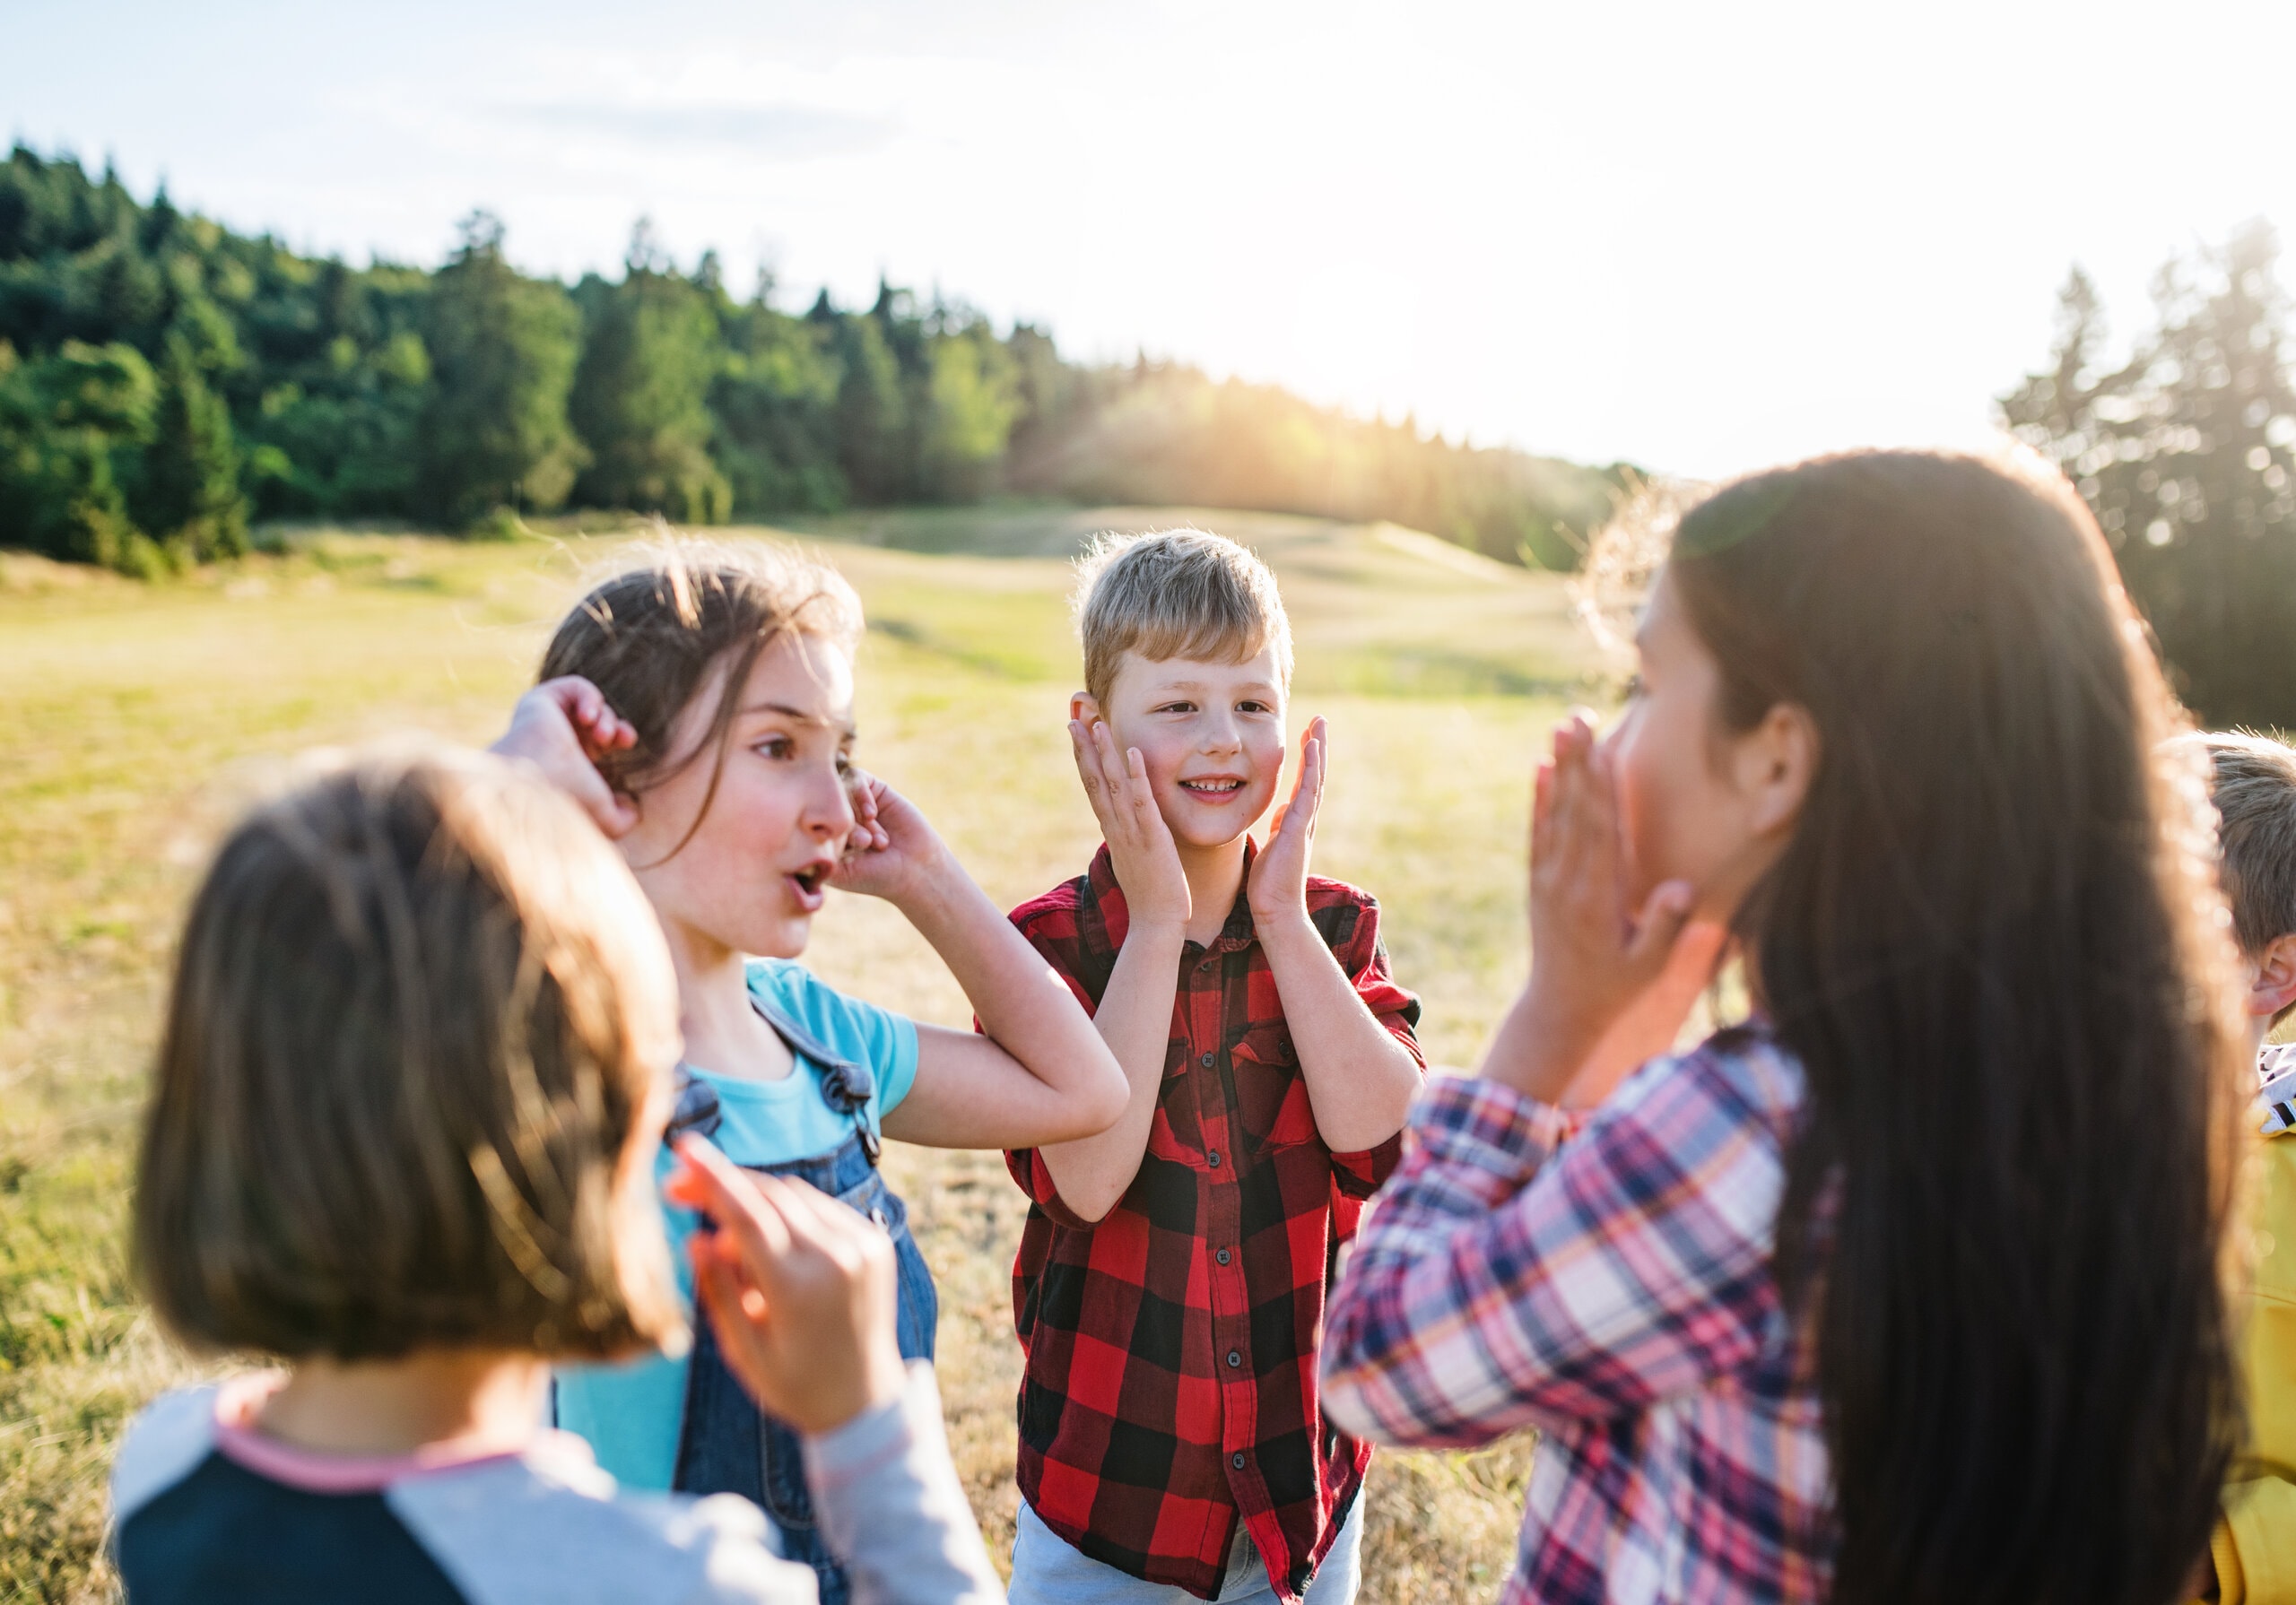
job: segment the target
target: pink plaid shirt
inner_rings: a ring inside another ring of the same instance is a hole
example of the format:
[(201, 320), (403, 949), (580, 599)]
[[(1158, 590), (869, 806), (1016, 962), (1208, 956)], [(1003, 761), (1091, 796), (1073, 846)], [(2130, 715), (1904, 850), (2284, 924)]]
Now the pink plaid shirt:
[(1405, 1159), (1377, 1199), (1330, 1303), (1323, 1359), (1325, 1410), (1341, 1428), (1382, 1444), (1448, 1447), (1480, 1445), (1525, 1424), (1541, 1430), (1507, 1605), (1529, 1601), (1819, 1601), (1828, 1595), (1835, 1531), (1810, 1336), (1787, 1318), (1771, 1269), (1786, 1146), (1803, 1093), (1799, 1065), (1765, 1034), (1751, 1028), (1720, 1034), (1688, 1054), (1646, 1064), (1584, 1124), (1488, 1080), (1435, 1080), (1413, 1114)]

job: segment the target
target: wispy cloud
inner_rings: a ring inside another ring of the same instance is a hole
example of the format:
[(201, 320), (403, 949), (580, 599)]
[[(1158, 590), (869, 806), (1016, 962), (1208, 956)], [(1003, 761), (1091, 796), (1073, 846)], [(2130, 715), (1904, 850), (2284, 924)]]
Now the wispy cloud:
[(798, 103), (742, 105), (638, 104), (590, 101), (560, 101), (500, 107), (495, 114), (502, 120), (552, 133), (584, 134), (650, 146), (712, 147), (783, 160), (804, 160), (869, 154), (886, 147), (900, 130), (890, 117)]

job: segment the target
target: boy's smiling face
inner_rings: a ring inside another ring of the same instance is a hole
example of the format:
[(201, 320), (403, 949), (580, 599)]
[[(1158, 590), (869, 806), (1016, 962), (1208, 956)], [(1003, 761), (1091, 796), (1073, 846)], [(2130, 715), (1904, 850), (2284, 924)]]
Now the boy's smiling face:
[(1267, 811), (1274, 800), (1285, 754), (1285, 694), (1273, 646), (1239, 664), (1182, 659), (1152, 660), (1126, 652), (1102, 707), (1087, 694), (1074, 698), (1073, 716), (1088, 723), (1097, 717), (1107, 722), (1118, 749), (1138, 748), (1163, 819), (1180, 849), (1211, 849), (1231, 844)]

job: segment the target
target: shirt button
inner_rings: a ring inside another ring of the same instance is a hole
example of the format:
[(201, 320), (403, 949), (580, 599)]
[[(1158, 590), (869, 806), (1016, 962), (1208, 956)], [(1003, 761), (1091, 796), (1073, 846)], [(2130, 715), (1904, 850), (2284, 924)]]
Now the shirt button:
[(1231, 1262), (1231, 1251), (1227, 1248), (1223, 1247), (1216, 1251), (1215, 1258), (1218, 1263), (1222, 1266), (1228, 1265)]
[(1243, 1469), (1247, 1462), (1247, 1456), (1239, 1452), (1232, 1454), (1231, 1462), (1232, 1468), (1239, 1471)]
[(1232, 1368), (1240, 1366), (1241, 1361), (1240, 1352), (1235, 1349), (1231, 1349), (1227, 1352), (1225, 1358), (1227, 1365)]
[(1204, 1068), (1208, 1069), (1213, 1068), (1216, 1063), (1216, 1057), (1213, 1053), (1206, 1052), (1201, 1055), (1200, 1063)]
[(1220, 1167), (1222, 1161), (1221, 1156), (1218, 1150), (1210, 1150), (1207, 1156), (1207, 1160), (1210, 1167), (1213, 1168)]

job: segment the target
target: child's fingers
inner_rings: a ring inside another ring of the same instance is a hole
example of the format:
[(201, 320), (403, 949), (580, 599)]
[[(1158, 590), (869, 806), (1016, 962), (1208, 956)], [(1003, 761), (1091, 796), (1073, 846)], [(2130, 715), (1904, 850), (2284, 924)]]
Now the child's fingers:
[(1095, 722), (1091, 728), (1096, 759), (1101, 780), (1103, 793), (1113, 809), (1118, 809), (1128, 794), (1131, 774), (1129, 757), (1117, 750), (1112, 733), (1104, 722)]
[(1574, 716), (1557, 740), (1553, 785), (1556, 844), (1574, 855), (1605, 851), (1614, 829), (1614, 811), (1606, 761), (1593, 747), (1584, 720)]
[(1089, 731), (1083, 722), (1071, 719), (1068, 729), (1072, 743), (1072, 753), (1082, 784), (1089, 798), (1094, 794), (1097, 776), (1097, 758), (1091, 748), (1091, 738)]
[(1535, 771), (1530, 828), (1530, 854), (1534, 868), (1539, 867), (1549, 857), (1552, 842), (1555, 768), (1552, 759), (1540, 760)]
[(890, 836), (881, 822), (884, 785), (877, 777), (857, 768), (848, 771), (848, 795), (857, 821), (848, 839), (853, 851), (881, 850), (890, 845)]
[(756, 1289), (744, 1286), (736, 1272), (725, 1260), (713, 1254), (695, 1258), (695, 1290), (728, 1365), (750, 1391), (770, 1408), (783, 1406), (776, 1413), (787, 1414), (784, 1400), (778, 1398), (780, 1379), (767, 1334), (774, 1314), (773, 1303)]
[[(744, 1325), (761, 1325), (771, 1315), (772, 1301), (744, 1274), (740, 1261), (724, 1250), (719, 1234), (697, 1233), (689, 1255), (695, 1277), (697, 1290), (704, 1294), (706, 1303), (717, 1314), (740, 1317)], [(721, 1330), (721, 1339), (728, 1334)]]
[(1125, 754), (1126, 794), (1131, 807), (1134, 824), (1144, 839), (1152, 838), (1161, 821), (1161, 813), (1157, 807), (1152, 786), (1147, 776), (1144, 757), (1137, 748), (1127, 748)]
[(1689, 882), (1672, 879), (1653, 889), (1640, 910), (1629, 940), (1626, 959), (1631, 967), (1658, 968), (1665, 965), (1687, 925), (1694, 902), (1694, 892)]
[(1311, 836), (1319, 811), (1326, 776), (1326, 722), (1320, 716), (1312, 721), (1302, 739), (1301, 761), (1288, 814), (1298, 817), (1300, 826)]
[(687, 1167), (683, 1176), (686, 1184), (675, 1197), (711, 1217), (741, 1252), (752, 1277), (762, 1284), (770, 1277), (770, 1266), (790, 1251), (791, 1237), (784, 1218), (775, 1207), (770, 1192), (760, 1184), (777, 1179), (743, 1173), (708, 1141), (688, 1132), (676, 1140), (675, 1151)]
[[(786, 1263), (794, 1262), (811, 1252), (845, 1267), (853, 1258), (855, 1246), (873, 1232), (883, 1233), (852, 1208), (803, 1182), (768, 1175), (759, 1175), (750, 1177), (787, 1235), (790, 1249)], [(769, 1275), (782, 1270), (781, 1264), (769, 1267)]]
[(1087, 725), (1078, 721), (1071, 721), (1070, 730), (1081, 783), (1104, 834), (1110, 829), (1114, 798), (1109, 794), (1109, 778), (1103, 764), (1104, 734), (1100, 724)]
[(585, 765), (563, 776), (570, 794), (608, 839), (618, 839), (636, 825), (639, 809), (631, 799), (614, 791), (596, 768)]

